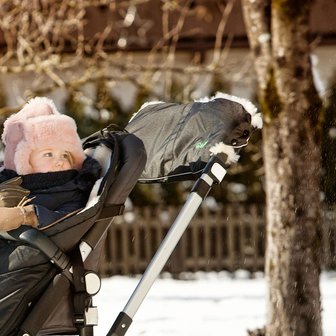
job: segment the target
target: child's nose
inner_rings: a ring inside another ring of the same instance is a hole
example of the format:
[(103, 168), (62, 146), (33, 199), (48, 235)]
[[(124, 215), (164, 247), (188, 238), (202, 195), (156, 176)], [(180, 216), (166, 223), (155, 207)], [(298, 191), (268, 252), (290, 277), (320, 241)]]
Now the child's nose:
[(65, 164), (66, 160), (65, 158), (61, 157), (59, 157), (56, 162), (56, 165), (61, 166), (63, 166)]

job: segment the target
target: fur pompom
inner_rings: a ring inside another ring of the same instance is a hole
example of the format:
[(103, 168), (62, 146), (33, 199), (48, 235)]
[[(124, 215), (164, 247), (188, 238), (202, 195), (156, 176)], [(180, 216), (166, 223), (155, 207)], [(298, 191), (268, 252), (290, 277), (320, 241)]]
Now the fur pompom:
[(235, 96), (220, 92), (217, 92), (215, 96), (209, 98), (207, 97), (196, 100), (199, 102), (203, 102), (203, 103), (211, 101), (218, 98), (222, 98), (228, 100), (241, 104), (246, 111), (251, 115), (251, 125), (256, 128), (261, 129), (263, 124), (261, 115), (262, 114), (258, 113), (257, 108), (252, 102), (247, 99)]
[(216, 144), (209, 149), (210, 152), (215, 155), (219, 153), (223, 153), (227, 155), (227, 159), (226, 164), (232, 164), (237, 162), (239, 158), (239, 155), (235, 153), (235, 151), (233, 147), (225, 144), (222, 142)]

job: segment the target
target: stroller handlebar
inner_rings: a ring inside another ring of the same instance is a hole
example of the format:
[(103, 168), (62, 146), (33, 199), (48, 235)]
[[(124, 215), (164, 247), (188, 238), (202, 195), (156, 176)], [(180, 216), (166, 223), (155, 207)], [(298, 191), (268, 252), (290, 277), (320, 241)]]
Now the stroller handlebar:
[(49, 260), (61, 269), (64, 270), (68, 267), (70, 263), (70, 259), (60, 249), (53, 241), (42, 232), (34, 228), (27, 226), (23, 225), (17, 229), (7, 232), (1, 233), (1, 237), (12, 240), (21, 242), (29, 245), (39, 250), (46, 255)]

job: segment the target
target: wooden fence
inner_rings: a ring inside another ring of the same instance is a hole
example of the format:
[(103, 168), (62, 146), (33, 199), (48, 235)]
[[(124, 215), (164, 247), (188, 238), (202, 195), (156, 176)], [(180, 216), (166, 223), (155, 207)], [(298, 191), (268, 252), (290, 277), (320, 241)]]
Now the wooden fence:
[[(228, 205), (215, 211), (204, 208), (200, 209), (186, 230), (164, 269), (169, 272), (175, 274), (186, 271), (213, 271), (245, 269), (251, 271), (263, 270), (264, 266), (265, 238), (265, 220), (264, 207), (253, 205)], [(136, 274), (143, 273), (162, 240), (172, 224), (180, 209), (172, 208), (138, 208), (133, 211), (115, 219), (108, 232), (99, 273), (103, 276), (119, 274)], [(325, 268), (336, 268), (336, 227), (335, 223), (336, 211), (323, 211), (323, 263)]]

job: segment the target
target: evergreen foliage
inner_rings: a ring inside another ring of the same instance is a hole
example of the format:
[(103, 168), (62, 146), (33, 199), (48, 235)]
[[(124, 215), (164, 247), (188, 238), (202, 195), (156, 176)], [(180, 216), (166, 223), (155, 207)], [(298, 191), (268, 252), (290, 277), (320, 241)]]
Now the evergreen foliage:
[(75, 119), (77, 125), (77, 129), (80, 137), (83, 138), (96, 131), (98, 129), (94, 126), (93, 119), (85, 114), (85, 107), (83, 103), (78, 99), (76, 99), (76, 92), (69, 92), (66, 100), (64, 106), (64, 112), (68, 115)]
[(75, 119), (78, 127), (78, 132), (81, 138), (85, 137), (103, 128), (112, 123), (121, 126), (121, 127), (127, 123), (128, 117), (122, 110), (118, 100), (114, 98), (106, 82), (107, 81), (99, 81), (96, 85), (96, 92), (95, 97), (91, 103), (92, 104), (84, 104), (81, 99), (82, 95), (81, 91), (69, 92), (65, 104), (65, 113), (69, 115)]

